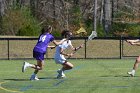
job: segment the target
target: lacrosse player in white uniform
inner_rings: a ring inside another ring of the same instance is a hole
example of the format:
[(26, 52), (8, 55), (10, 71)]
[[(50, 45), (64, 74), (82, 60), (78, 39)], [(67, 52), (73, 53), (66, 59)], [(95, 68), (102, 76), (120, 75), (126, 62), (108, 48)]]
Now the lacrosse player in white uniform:
[[(126, 73), (130, 75), (133, 77), (134, 77), (136, 70), (137, 70), (140, 63), (140, 56), (137, 57), (132, 70), (129, 72)], [(140, 39), (135, 39), (137, 40), (127, 40), (125, 41), (131, 44), (131, 45), (135, 45), (140, 46)]]
[[(61, 78), (65, 78), (66, 77), (64, 73), (65, 70), (69, 70), (73, 68), (73, 64), (67, 61), (65, 57), (66, 56), (68, 56), (69, 59), (72, 55), (73, 57), (74, 52), (72, 53), (68, 53), (70, 54), (65, 53), (64, 50), (70, 48), (74, 51), (76, 51), (84, 46), (83, 45), (83, 44), (78, 47), (74, 48), (71, 42), (70, 38), (72, 35), (73, 34), (69, 31), (67, 30), (63, 30), (65, 31), (62, 31), (61, 36), (62, 34), (62, 37), (68, 40), (62, 43), (62, 44), (57, 46), (56, 49), (56, 51), (54, 57), (56, 64), (61, 64), (62, 66), (62, 68), (57, 71), (58, 73), (57, 77), (58, 79)], [(61, 40), (63, 41), (64, 39)]]

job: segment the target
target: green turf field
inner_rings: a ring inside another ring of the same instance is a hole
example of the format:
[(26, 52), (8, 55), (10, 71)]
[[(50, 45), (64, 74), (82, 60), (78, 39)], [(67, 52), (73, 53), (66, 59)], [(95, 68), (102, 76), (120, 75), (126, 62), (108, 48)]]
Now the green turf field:
[[(21, 68), (23, 61), (24, 60), (9, 60), (11, 61), (5, 60), (0, 60), (0, 93), (139, 93), (140, 91), (140, 71), (138, 70), (135, 77), (131, 77), (125, 73), (133, 68), (132, 67), (135, 60), (136, 59), (121, 59), (123, 60), (115, 59), (96, 59), (82, 60), (79, 59), (75, 60), (68, 60), (73, 63), (75, 67), (74, 66), (73, 70), (67, 71), (65, 73), (67, 77), (68, 78), (62, 79), (57, 79), (55, 78), (57, 69), (61, 67), (60, 65), (56, 65), (53, 60), (46, 60), (44, 70), (39, 73), (38, 76), (40, 80), (38, 81), (30, 81), (29, 78), (33, 71), (33, 69), (27, 69), (25, 73), (21, 73)], [(27, 62), (34, 63), (36, 62), (34, 60), (30, 60)]]

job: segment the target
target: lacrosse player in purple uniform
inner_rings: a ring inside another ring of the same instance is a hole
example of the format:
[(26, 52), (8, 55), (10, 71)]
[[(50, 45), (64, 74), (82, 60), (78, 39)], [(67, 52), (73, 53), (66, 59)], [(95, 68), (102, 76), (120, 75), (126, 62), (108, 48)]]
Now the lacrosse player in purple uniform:
[[(42, 70), (44, 65), (44, 56), (47, 50), (47, 48), (56, 48), (54, 47), (56, 46), (63, 43), (65, 41), (56, 42), (54, 39), (53, 35), (51, 34), (52, 30), (52, 27), (50, 26), (46, 27), (45, 26), (42, 30), (42, 34), (39, 36), (38, 41), (33, 50), (33, 57), (37, 60), (37, 64), (36, 65), (28, 63), (29, 62), (24, 62), (22, 68), (22, 72), (25, 72), (25, 69), (29, 67), (35, 69), (34, 73), (31, 75), (30, 80), (39, 80), (37, 77), (37, 72), (38, 74), (39, 70)], [(52, 42), (56, 45), (55, 46), (50, 46), (48, 45), (51, 41)]]

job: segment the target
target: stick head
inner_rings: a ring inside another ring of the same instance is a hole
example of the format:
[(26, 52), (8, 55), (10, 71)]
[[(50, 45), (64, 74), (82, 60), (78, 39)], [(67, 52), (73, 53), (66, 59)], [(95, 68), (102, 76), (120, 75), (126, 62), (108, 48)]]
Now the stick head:
[(92, 40), (93, 38), (97, 37), (97, 35), (96, 31), (92, 31), (91, 35), (88, 37), (88, 40)]

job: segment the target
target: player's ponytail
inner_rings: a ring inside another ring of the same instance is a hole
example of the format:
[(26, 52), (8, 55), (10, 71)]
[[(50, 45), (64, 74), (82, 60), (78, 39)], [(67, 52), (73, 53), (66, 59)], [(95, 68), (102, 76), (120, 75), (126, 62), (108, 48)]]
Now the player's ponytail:
[(52, 28), (50, 25), (48, 26), (46, 26), (42, 28), (41, 33), (42, 34), (43, 34), (50, 31)]

